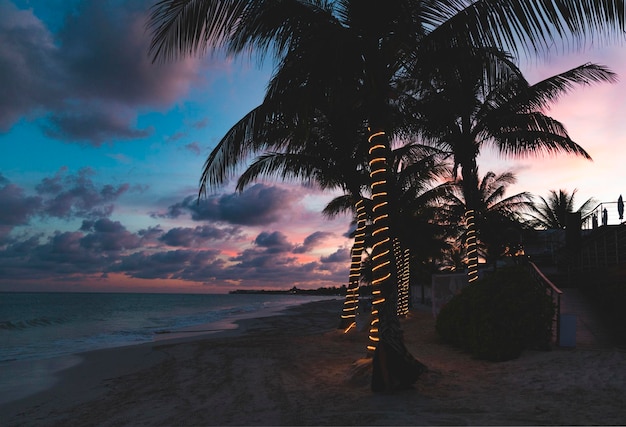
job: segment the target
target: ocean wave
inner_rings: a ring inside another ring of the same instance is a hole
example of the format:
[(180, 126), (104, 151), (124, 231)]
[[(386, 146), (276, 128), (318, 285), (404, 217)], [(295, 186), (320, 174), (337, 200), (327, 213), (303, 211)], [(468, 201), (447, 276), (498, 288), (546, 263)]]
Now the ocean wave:
[(22, 320), (6, 321), (0, 321), (0, 330), (22, 330), (30, 328), (44, 327), (66, 323), (67, 319), (63, 318), (54, 318), (42, 317), (40, 318), (26, 319)]

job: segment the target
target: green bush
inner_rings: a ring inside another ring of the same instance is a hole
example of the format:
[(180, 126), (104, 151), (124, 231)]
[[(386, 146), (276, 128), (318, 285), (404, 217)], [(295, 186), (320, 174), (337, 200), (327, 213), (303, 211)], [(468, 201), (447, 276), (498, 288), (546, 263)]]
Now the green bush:
[(445, 342), (469, 351), (474, 357), (494, 361), (502, 361), (517, 358), (525, 348), (549, 348), (551, 337), (551, 330), (555, 307), (551, 299), (546, 293), (545, 289), (534, 280), (526, 268), (522, 266), (515, 266), (499, 270), (468, 286), (442, 308), (437, 318), (436, 327), (438, 333)]

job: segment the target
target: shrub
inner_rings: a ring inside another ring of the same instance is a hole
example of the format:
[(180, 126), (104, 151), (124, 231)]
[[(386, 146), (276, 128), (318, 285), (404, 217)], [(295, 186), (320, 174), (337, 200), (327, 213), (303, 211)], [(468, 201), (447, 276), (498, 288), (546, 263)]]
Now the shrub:
[(520, 265), (499, 270), (466, 287), (442, 308), (437, 318), (436, 327), (438, 333), (445, 342), (469, 351), (474, 357), (495, 361), (502, 361), (517, 358), (525, 348), (549, 348), (551, 337), (551, 330), (555, 307), (550, 297), (546, 294), (545, 289), (534, 280), (526, 268)]

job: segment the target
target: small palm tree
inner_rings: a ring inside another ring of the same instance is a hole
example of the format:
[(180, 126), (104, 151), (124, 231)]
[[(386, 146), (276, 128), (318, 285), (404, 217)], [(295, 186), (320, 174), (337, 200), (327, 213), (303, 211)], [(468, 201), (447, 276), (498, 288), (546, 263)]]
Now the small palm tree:
[(560, 189), (559, 191), (551, 190), (546, 198), (539, 196), (539, 201), (533, 204), (533, 211), (531, 215), (530, 223), (534, 228), (543, 229), (565, 229), (567, 225), (567, 218), (570, 213), (580, 212), (582, 217), (590, 212), (596, 202), (593, 198), (590, 198), (577, 208), (575, 206), (575, 196), (578, 189), (574, 189), (570, 194), (567, 190)]
[[(479, 254), (490, 263), (494, 262), (509, 249), (519, 243), (519, 233), (524, 227), (524, 214), (533, 209), (531, 193), (523, 192), (511, 196), (505, 197), (506, 189), (517, 181), (513, 173), (507, 172), (497, 175), (490, 170), (480, 179), (476, 194), (476, 225), (478, 230), (477, 243)], [(464, 197), (464, 186), (462, 181), (456, 181), (448, 198), (448, 207), (450, 215), (461, 222), (467, 209)], [(467, 227), (461, 235), (461, 239), (466, 240), (468, 235)]]
[[(585, 64), (532, 85), (527, 82), (520, 70), (501, 52), (493, 51), (484, 55), (470, 54), (459, 63), (447, 61), (447, 68), (423, 84), (416, 91), (419, 97), (413, 105), (422, 137), (454, 155), (454, 179), (460, 167), (461, 171), (467, 233), (468, 280), (472, 282), (478, 278), (477, 216), (481, 214), (477, 158), (483, 146), (491, 146), (504, 155), (523, 156), (564, 153), (577, 155), (590, 159), (588, 153), (571, 139), (563, 124), (543, 112), (547, 107), (576, 86), (594, 83), (615, 81), (615, 75), (605, 67), (594, 64)], [(493, 69), (499, 70), (494, 81)]]

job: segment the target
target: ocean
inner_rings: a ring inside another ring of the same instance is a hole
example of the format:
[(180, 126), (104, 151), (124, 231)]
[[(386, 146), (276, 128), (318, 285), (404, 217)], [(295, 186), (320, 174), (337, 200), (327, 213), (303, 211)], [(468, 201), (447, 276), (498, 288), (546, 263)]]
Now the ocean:
[(235, 320), (267, 316), (289, 307), (319, 300), (334, 299), (339, 297), (283, 294), (176, 294), (114, 293), (0, 293), (0, 407), (19, 399), (49, 388), (58, 381), (58, 373), (81, 362), (80, 352), (138, 344), (160, 340), (214, 332), (236, 328)]
[(0, 364), (15, 361), (33, 359), (44, 359), (98, 349), (138, 344), (181, 335), (222, 330), (236, 327), (235, 320), (247, 317), (261, 317), (294, 305), (336, 297), (281, 294), (166, 294), (126, 293), (0, 293)]

